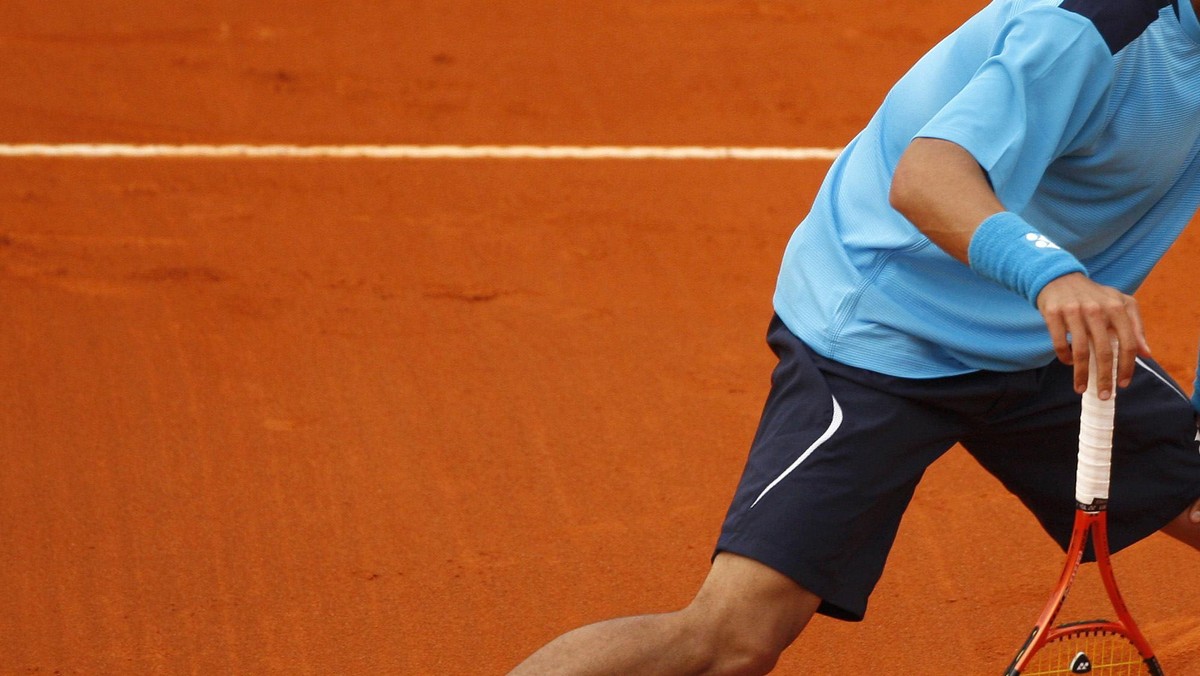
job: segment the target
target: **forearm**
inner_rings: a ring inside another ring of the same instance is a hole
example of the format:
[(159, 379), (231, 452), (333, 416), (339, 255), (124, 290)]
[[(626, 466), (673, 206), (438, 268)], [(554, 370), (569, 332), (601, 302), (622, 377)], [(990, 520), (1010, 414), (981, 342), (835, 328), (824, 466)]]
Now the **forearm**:
[(1007, 211), (994, 192), (985, 172), (969, 152), (955, 143), (931, 138), (916, 138), (898, 162), (889, 195), (890, 203), (923, 234), (948, 254), (971, 267), (975, 272), (1020, 294), (1036, 305), (1041, 291), (1050, 282), (1071, 273), (1086, 273), (1084, 266), (1074, 256), (1057, 246), (1018, 215)]
[[(1103, 368), (1099, 372), (1101, 398), (1108, 398), (1113, 382), (1107, 365), (1118, 358), (1118, 384), (1127, 385), (1132, 375), (1135, 355), (1149, 355), (1135, 299), (1119, 291), (1090, 281), (1081, 262), (1045, 237), (1017, 214), (1007, 212), (991, 187), (985, 172), (966, 149), (946, 141), (920, 138), (913, 141), (898, 163), (889, 196), (892, 206), (941, 249), (982, 276), (1026, 297), (1042, 314), (1057, 356), (1065, 363), (1075, 365), (1075, 388), (1081, 392), (1088, 379), (1087, 360), (1093, 348)], [(1112, 351), (1111, 337), (1118, 339), (1117, 354)]]

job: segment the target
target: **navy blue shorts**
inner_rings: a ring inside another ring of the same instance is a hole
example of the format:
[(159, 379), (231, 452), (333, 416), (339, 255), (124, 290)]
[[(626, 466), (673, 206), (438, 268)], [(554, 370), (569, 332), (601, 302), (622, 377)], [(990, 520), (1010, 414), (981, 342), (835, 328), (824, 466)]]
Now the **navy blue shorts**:
[[(1072, 389), (1072, 369), (1056, 361), (1042, 368), (1014, 373), (980, 372), (935, 379), (903, 379), (852, 367), (821, 357), (793, 335), (776, 316), (768, 331), (768, 343), (780, 360), (749, 457), (716, 548), (755, 559), (783, 573), (823, 600), (818, 612), (841, 619), (861, 620), (895, 537), (902, 516), (925, 469), (958, 442), (1031, 510), (1050, 536), (1065, 548), (1072, 531), (1080, 398)], [(1140, 359), (1132, 383), (1117, 398), (1109, 518), (1111, 547), (1116, 551), (1159, 530), (1200, 496), (1200, 448), (1192, 405), (1181, 389), (1152, 360)]]

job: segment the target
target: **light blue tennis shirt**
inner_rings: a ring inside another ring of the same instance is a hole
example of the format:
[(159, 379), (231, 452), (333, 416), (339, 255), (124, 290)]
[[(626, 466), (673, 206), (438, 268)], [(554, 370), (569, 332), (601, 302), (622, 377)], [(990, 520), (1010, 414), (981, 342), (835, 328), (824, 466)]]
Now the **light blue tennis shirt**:
[(871, 121), (832, 165), (809, 214), (795, 232), (785, 252), (774, 301), (776, 312), (793, 332), (821, 354), (847, 364), (902, 377), (927, 378), (986, 370), (1013, 371), (1043, 366), (1055, 358), (1050, 338), (1041, 314), (1026, 299), (986, 279), (943, 252), (889, 205), (888, 194), (896, 162), (914, 137), (947, 139), (967, 149), (986, 171), (1001, 202), (1084, 263), (1092, 279), (1133, 294), (1189, 221), (1200, 201), (1200, 25), (1189, 0), (1174, 4), (1167, 0), (996, 0), (929, 52), (895, 86)]

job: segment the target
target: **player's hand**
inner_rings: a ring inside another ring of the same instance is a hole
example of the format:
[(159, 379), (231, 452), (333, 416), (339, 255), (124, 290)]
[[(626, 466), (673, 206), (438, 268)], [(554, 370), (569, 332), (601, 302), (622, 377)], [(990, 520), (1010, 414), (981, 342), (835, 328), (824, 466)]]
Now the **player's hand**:
[[(1074, 367), (1074, 388), (1081, 394), (1087, 386), (1089, 357), (1094, 350), (1096, 354), (1100, 399), (1108, 399), (1113, 392), (1112, 373), (1113, 358), (1117, 359), (1117, 385), (1125, 388), (1131, 381), (1137, 356), (1149, 356), (1150, 352), (1144, 333), (1137, 300), (1112, 288), (1097, 283), (1082, 274), (1072, 273), (1053, 280), (1044, 287), (1037, 298), (1037, 306), (1046, 322), (1058, 360)], [(1117, 340), (1118, 348), (1114, 356), (1112, 338)]]

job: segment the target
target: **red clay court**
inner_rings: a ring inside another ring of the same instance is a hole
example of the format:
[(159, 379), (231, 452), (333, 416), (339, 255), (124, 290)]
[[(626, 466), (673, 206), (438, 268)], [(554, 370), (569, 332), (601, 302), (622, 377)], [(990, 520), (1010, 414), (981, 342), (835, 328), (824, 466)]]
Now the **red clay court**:
[[(773, 360), (763, 342), (779, 256), (828, 167), (828, 160), (434, 159), (41, 156), (15, 151), (0, 162), (0, 674), (502, 674), (545, 641), (576, 625), (617, 615), (670, 610), (687, 602), (701, 579), (757, 420)], [(983, 0), (884, 3), (866, 12), (807, 0), (314, 3), (171, 3), (7, 0), (0, 7), (0, 144), (486, 145), (840, 147), (863, 125), (891, 83), (928, 47), (983, 4)], [(1000, 674), (1030, 627), (1061, 566), (1061, 554), (1014, 499), (956, 449), (933, 467), (915, 500), (866, 622), (854, 626), (818, 618), (777, 669), (777, 674)], [(1170, 675), (1200, 674), (1200, 590), (1195, 553), (1159, 535), (1115, 557), (1122, 589)], [(1200, 231), (1191, 231), (1139, 293), (1156, 356), (1184, 385), (1191, 385), (1200, 321), (1194, 278)]]

